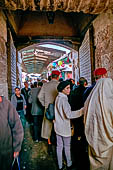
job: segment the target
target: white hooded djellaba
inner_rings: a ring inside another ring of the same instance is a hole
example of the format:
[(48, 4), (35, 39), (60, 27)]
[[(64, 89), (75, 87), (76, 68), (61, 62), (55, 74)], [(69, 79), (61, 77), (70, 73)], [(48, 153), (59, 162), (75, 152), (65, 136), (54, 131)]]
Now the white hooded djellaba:
[(98, 80), (95, 86), (91, 92), (88, 98), (85, 103), (84, 108), (84, 113), (85, 133), (87, 140), (89, 144), (89, 150), (90, 166), (91, 170), (113, 170), (113, 83), (112, 79), (108, 78), (102, 78)]

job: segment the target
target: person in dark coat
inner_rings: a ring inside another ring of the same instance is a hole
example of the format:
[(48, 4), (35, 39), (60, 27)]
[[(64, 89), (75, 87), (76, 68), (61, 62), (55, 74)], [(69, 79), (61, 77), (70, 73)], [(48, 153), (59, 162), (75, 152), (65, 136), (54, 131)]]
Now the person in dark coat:
[(26, 102), (27, 107), (26, 108), (26, 120), (29, 122), (27, 123), (32, 123), (33, 119), (31, 113), (31, 109), (32, 105), (28, 102), (29, 94), (31, 90), (28, 86), (28, 82), (24, 82), (24, 85), (25, 87), (21, 89), (21, 94), (23, 94)]
[(31, 89), (30, 95), (28, 101), (33, 104), (32, 105), (31, 113), (33, 117), (34, 134), (34, 141), (37, 142), (41, 140), (41, 131), (42, 123), (44, 112), (44, 108), (40, 102), (37, 97), (40, 91), (43, 84), (42, 82), (38, 82), (38, 88), (37, 86), (37, 82), (34, 82), (34, 88)]
[(71, 78), (66, 80), (70, 83), (70, 88), (72, 91), (74, 84), (75, 86), (75, 80)]
[(18, 114), (16, 110), (11, 103), (11, 102), (4, 97), (2, 96), (0, 96), (0, 169), (3, 170), (11, 170), (11, 166), (13, 159), (14, 158), (18, 156), (21, 149), (21, 147), (23, 139), (24, 134), (22, 125)]
[[(74, 119), (71, 121), (73, 126), (74, 126), (74, 135), (72, 137), (72, 152), (75, 159), (76, 160), (78, 160), (76, 163), (76, 167), (77, 165), (80, 170), (82, 169), (82, 164), (80, 163), (79, 159), (84, 160), (86, 159), (86, 155), (85, 154), (87, 146), (87, 142), (85, 136), (84, 130), (83, 115), (82, 117)], [(83, 94), (87, 87), (86, 88), (87, 84), (87, 80), (83, 77), (80, 77), (79, 81), (79, 85), (73, 90), (72, 90), (70, 95), (69, 98), (69, 102), (71, 106), (71, 110), (74, 111), (81, 109), (84, 105), (83, 96)], [(88, 154), (87, 157), (88, 159)], [(85, 168), (85, 163), (84, 166)]]
[[(83, 77), (82, 76), (79, 80), (79, 84), (75, 89), (71, 91), (69, 98), (69, 102), (71, 106), (71, 110), (73, 111), (81, 109), (84, 105), (83, 98), (83, 94), (86, 89), (87, 84), (87, 80)], [(75, 131), (74, 135), (74, 138), (76, 138), (76, 140), (80, 139), (83, 134), (84, 134), (84, 130), (83, 117), (79, 117), (81, 118), (74, 119), (72, 123), (73, 123), (74, 127), (74, 133)]]

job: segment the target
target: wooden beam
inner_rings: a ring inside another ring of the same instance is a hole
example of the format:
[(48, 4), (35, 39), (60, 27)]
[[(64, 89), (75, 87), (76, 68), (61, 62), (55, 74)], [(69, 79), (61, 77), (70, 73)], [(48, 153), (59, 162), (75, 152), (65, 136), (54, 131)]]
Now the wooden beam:
[(26, 62), (31, 61), (47, 61), (47, 59), (37, 58), (35, 59), (23, 60), (23, 62), (25, 62), (28, 61)]

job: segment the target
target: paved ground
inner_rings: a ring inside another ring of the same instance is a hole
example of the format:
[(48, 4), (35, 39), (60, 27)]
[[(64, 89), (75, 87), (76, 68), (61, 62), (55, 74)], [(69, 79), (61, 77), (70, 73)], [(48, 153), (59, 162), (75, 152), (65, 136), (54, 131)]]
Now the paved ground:
[[(22, 151), (20, 155), (20, 165), (22, 170), (26, 169), (27, 170), (57, 170), (56, 158), (55, 156), (53, 157), (54, 156), (49, 156), (47, 152), (47, 143), (46, 141), (42, 141), (37, 143), (33, 141), (32, 136), (32, 126), (27, 126), (25, 132), (25, 136), (22, 148)], [(55, 154), (55, 147), (53, 147), (54, 152)]]
[[(32, 138), (32, 128), (34, 127), (27, 125), (25, 132), (25, 136), (24, 141), (22, 146), (22, 150), (20, 156), (20, 162), (21, 170), (57, 170), (57, 162), (56, 157), (55, 146), (53, 146), (54, 156), (49, 156), (47, 152), (47, 143), (46, 141), (42, 141), (38, 143), (34, 142)], [(84, 164), (84, 162), (83, 161), (86, 160), (85, 162), (88, 161), (85, 159), (86, 155), (83, 160), (82, 159), (75, 161), (75, 165), (78, 162), (83, 165), (84, 168), (76, 169), (75, 167), (74, 170), (88, 170), (87, 166), (85, 169)], [(66, 170), (66, 168), (63, 169)], [(81, 155), (80, 156), (81, 158)], [(64, 162), (65, 164), (65, 161)]]

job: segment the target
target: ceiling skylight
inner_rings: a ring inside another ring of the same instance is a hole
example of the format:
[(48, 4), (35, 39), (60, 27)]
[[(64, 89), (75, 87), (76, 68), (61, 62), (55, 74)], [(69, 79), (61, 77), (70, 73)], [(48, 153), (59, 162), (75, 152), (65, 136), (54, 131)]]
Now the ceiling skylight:
[(64, 47), (62, 47), (57, 45), (47, 44), (41, 44), (43, 45), (38, 45), (44, 47), (51, 48), (63, 51), (67, 51), (65, 52), (68, 53), (70, 52), (70, 50)]

